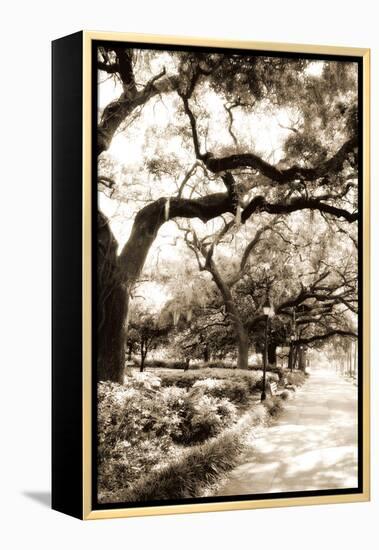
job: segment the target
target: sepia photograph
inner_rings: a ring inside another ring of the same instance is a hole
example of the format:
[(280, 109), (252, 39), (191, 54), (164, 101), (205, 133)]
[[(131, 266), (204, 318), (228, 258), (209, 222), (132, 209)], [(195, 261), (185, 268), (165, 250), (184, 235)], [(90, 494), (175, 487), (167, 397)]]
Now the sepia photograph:
[(93, 251), (93, 431), (94, 445), (93, 498), (96, 507), (138, 506), (359, 493), (362, 489), (362, 237), (361, 216), (362, 192), (362, 63), (359, 57), (217, 48), (138, 44), (100, 40), (93, 41), (93, 153), (95, 196)]

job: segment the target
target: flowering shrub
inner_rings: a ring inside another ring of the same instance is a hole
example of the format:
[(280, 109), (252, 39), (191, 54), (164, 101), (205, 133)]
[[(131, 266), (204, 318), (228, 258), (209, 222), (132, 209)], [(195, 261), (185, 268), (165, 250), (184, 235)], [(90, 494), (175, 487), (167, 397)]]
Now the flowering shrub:
[(201, 444), (192, 446), (158, 471), (153, 471), (139, 480), (130, 488), (118, 490), (111, 495), (104, 495), (101, 501), (105, 503), (110, 502), (131, 502), (172, 499), (204, 496), (204, 489), (214, 489), (213, 484), (219, 481), (220, 476), (226, 473), (238, 464), (239, 458), (247, 443), (251, 445), (250, 438), (254, 439), (254, 428), (265, 424), (269, 415), (266, 408), (261, 404), (259, 404), (243, 416), (240, 421), (230, 428), (222, 431), (217, 437), (208, 440)]
[(203, 394), (195, 389), (195, 391), (188, 393), (182, 398), (180, 398), (181, 402), (178, 412), (180, 420), (178, 431), (174, 438), (178, 443), (188, 444), (199, 443), (218, 434), (222, 429), (231, 425), (236, 419), (236, 408), (229, 400), (216, 398), (209, 395)]
[(257, 371), (253, 372), (245, 372), (242, 374), (240, 374), (238, 378), (244, 381), (247, 385), (251, 393), (256, 392), (259, 387), (260, 382), (262, 378), (263, 372), (261, 371)]
[(161, 373), (162, 386), (167, 387), (172, 386), (176, 386), (180, 388), (191, 388), (196, 381), (203, 378), (199, 372), (200, 371), (174, 372)]
[(214, 368), (219, 368), (217, 369), (224, 368), (235, 368), (235, 363), (233, 366), (233, 363), (225, 361), (219, 360), (213, 360), (215, 361), (210, 361), (204, 365), (206, 366), (206, 367), (211, 369)]
[[(284, 376), (285, 372), (283, 368), (278, 366), (272, 365), (273, 364), (267, 366), (267, 368), (270, 373), (274, 373), (278, 375), (278, 379), (281, 380)], [(263, 367), (262, 365), (258, 364), (249, 364), (249, 370), (255, 371), (257, 370), (262, 371)]]
[(267, 411), (271, 417), (277, 417), (282, 412), (284, 408), (283, 401), (280, 397), (281, 396), (274, 396), (269, 399), (266, 399), (263, 403), (263, 404), (267, 410)]
[(231, 425), (236, 419), (236, 408), (229, 400), (224, 398), (220, 399), (205, 393), (208, 390), (216, 389), (221, 381), (207, 379), (206, 381), (199, 381), (191, 391), (189, 392), (182, 388), (173, 387), (163, 388), (162, 392), (163, 398), (173, 412), (178, 415), (179, 419), (178, 429), (172, 435), (174, 440), (179, 443), (186, 444), (198, 443), (216, 435), (224, 428)]
[[(149, 359), (145, 361), (145, 369), (174, 369), (185, 370), (187, 367), (186, 361), (182, 360), (171, 360), (153, 359)], [(140, 366), (140, 358), (135, 357), (133, 360), (134, 365), (139, 368)], [(192, 362), (191, 366), (191, 370), (198, 369), (202, 366), (197, 363)]]
[(201, 379), (196, 381), (193, 385), (193, 388), (199, 388), (203, 389), (204, 392), (209, 393), (222, 386), (223, 382), (222, 380), (213, 378), (204, 378), (206, 379)]
[(206, 379), (197, 381), (193, 386), (193, 388), (201, 388), (206, 393), (215, 397), (222, 398), (226, 398), (233, 402), (240, 403), (246, 403), (251, 393), (249, 382), (246, 378), (241, 380), (235, 378), (231, 380), (224, 379), (224, 380), (208, 378)]
[(296, 386), (300, 386), (304, 383), (305, 379), (305, 374), (301, 371), (292, 371), (294, 372), (290, 372), (286, 373), (287, 383), (287, 384)]
[[(124, 384), (102, 382), (98, 384), (98, 480), (100, 501), (112, 501), (117, 492), (130, 490), (147, 479), (160, 479), (161, 472), (173, 465), (184, 464), (188, 471), (187, 481), (197, 474), (198, 464), (204, 464), (203, 453), (211, 471), (215, 462), (225, 464), (223, 454), (218, 461), (213, 453), (215, 448), (222, 449), (226, 445), (231, 454), (231, 465), (242, 444), (242, 436), (237, 438), (235, 444), (231, 442), (228, 428), (244, 431), (243, 425), (237, 421), (237, 404), (246, 403), (251, 395), (262, 385), (262, 370), (247, 371), (239, 369), (214, 368), (183, 372), (161, 372), (158, 377), (154, 371), (140, 373), (130, 369), (125, 376)], [(246, 419), (247, 427), (264, 423), (267, 418), (279, 415), (289, 392), (285, 390), (281, 397), (275, 396), (265, 401), (263, 405), (254, 405)], [(278, 380), (278, 373), (267, 372), (267, 380)], [(291, 380), (304, 380), (304, 374), (295, 372)], [(192, 446), (185, 450), (182, 446)]]
[(168, 387), (161, 388), (161, 394), (164, 401), (170, 409), (170, 410), (179, 411), (187, 395), (186, 389), (173, 386)]
[(106, 490), (111, 490), (119, 484), (127, 485), (162, 459), (162, 455), (166, 453), (172, 443), (172, 436), (176, 434), (179, 423), (179, 417), (162, 398), (161, 393), (151, 389), (152, 382), (146, 380), (142, 377), (129, 377), (126, 386), (110, 382), (102, 382), (98, 384), (98, 463), (99, 485)]
[(290, 391), (286, 390), (282, 391), (280, 395), (281, 399), (285, 401), (289, 399), (290, 399), (291, 395)]
[(139, 372), (133, 371), (130, 375), (125, 377), (124, 384), (130, 387), (145, 389), (149, 390), (154, 389), (158, 389), (161, 385), (161, 379), (156, 375), (152, 373), (148, 372)]
[(250, 392), (256, 391), (262, 376), (262, 371), (246, 371), (239, 369), (226, 369), (228, 368), (219, 369), (215, 368), (211, 369), (208, 368), (195, 371), (190, 370), (186, 372), (169, 372), (161, 373), (160, 375), (163, 387), (175, 386), (183, 388), (190, 388), (199, 382), (207, 379), (227, 381), (235, 383), (237, 381), (245, 382), (248, 386)]
[(200, 443), (218, 434), (222, 429), (231, 425), (236, 420), (236, 408), (228, 399), (205, 395), (202, 388), (195, 388), (189, 392), (185, 389), (174, 386), (162, 388), (158, 377), (151, 373), (134, 373), (125, 377), (125, 385), (109, 382), (99, 382), (98, 387), (98, 471), (100, 493), (112, 492), (119, 486), (127, 487), (131, 483), (167, 460), (174, 454), (174, 442), (184, 444)]

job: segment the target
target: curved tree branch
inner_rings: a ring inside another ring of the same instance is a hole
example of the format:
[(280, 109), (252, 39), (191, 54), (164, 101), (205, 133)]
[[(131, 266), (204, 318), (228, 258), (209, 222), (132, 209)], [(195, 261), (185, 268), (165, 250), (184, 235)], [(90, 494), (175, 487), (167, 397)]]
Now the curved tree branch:
[(148, 252), (162, 224), (169, 220), (179, 217), (186, 218), (198, 218), (205, 223), (209, 220), (219, 216), (226, 212), (232, 212), (232, 204), (227, 193), (216, 193), (197, 199), (190, 199), (174, 197), (170, 198), (161, 198), (154, 202), (147, 205), (138, 212), (135, 218), (131, 234), (120, 255), (119, 262), (122, 272), (128, 283), (134, 283), (138, 277), (143, 267)]
[(206, 158), (205, 155), (200, 152), (200, 147), (197, 130), (196, 119), (191, 110), (189, 106), (189, 102), (187, 96), (183, 94), (179, 93), (180, 97), (182, 98), (184, 110), (189, 119), (191, 128), (192, 136), (194, 147), (195, 155), (198, 160), (203, 160)]
[(119, 71), (119, 67), (118, 63), (107, 63), (102, 61), (98, 61), (97, 63), (97, 67), (98, 69), (108, 73), (109, 74), (114, 74), (118, 72)]
[(237, 102), (230, 104), (231, 105), (226, 104), (225, 103), (224, 108), (228, 114), (229, 120), (228, 130), (231, 137), (236, 148), (237, 146), (238, 148), (238, 141), (236, 135), (234, 134), (233, 127), (234, 118), (233, 120), (232, 108), (233, 109), (241, 105), (241, 103), (237, 101)]
[(352, 213), (346, 210), (321, 201), (317, 198), (308, 198), (302, 197), (294, 198), (288, 201), (280, 201), (276, 203), (268, 203), (263, 196), (255, 196), (245, 208), (242, 213), (242, 224), (256, 211), (264, 211), (270, 214), (287, 214), (295, 211), (307, 209), (313, 210), (317, 210), (324, 213), (332, 215), (339, 218), (342, 218), (351, 223), (358, 220), (358, 213), (356, 212)]
[[(178, 217), (189, 218), (199, 218), (204, 223), (225, 213), (235, 213), (235, 206), (229, 193), (216, 193), (196, 199), (187, 199), (178, 197), (166, 198), (161, 198), (154, 202), (149, 204), (139, 211), (135, 219), (131, 235), (120, 255), (120, 263), (128, 281), (134, 281), (138, 278), (143, 266), (149, 249), (156, 236), (159, 229), (164, 222)], [(341, 217), (350, 222), (357, 220), (358, 215), (322, 202), (315, 199), (295, 198), (288, 202), (268, 203), (263, 196), (258, 196), (252, 200), (242, 213), (242, 224), (255, 212), (264, 211), (270, 214), (284, 214), (304, 209), (311, 209)]]
[[(235, 154), (229, 156), (216, 158), (209, 152), (202, 154), (200, 150), (196, 123), (196, 119), (190, 108), (188, 98), (191, 96), (178, 92), (183, 101), (185, 112), (189, 118), (193, 139), (196, 158), (203, 161), (210, 172), (217, 173), (247, 167), (257, 170), (263, 175), (276, 183), (283, 184), (291, 182), (297, 179), (313, 181), (325, 176), (336, 173), (340, 171), (349, 153), (353, 152), (358, 146), (358, 136), (355, 136), (346, 141), (334, 155), (318, 166), (307, 168), (295, 165), (287, 169), (280, 169), (264, 160), (259, 156), (253, 153)], [(231, 110), (225, 107), (231, 118)], [(232, 133), (232, 137), (236, 143), (235, 135)], [(193, 90), (192, 86), (191, 95)]]
[(301, 338), (297, 339), (294, 343), (296, 345), (306, 345), (317, 341), (321, 341), (326, 340), (334, 336), (341, 336), (345, 337), (358, 338), (358, 334), (352, 331), (348, 331), (336, 329), (334, 329), (320, 335), (316, 335), (306, 338)]
[(281, 184), (288, 183), (297, 179), (303, 179), (309, 181), (313, 181), (318, 179), (331, 173), (337, 173), (341, 168), (348, 154), (353, 151), (358, 145), (358, 137), (353, 137), (344, 143), (340, 149), (330, 158), (318, 166), (311, 168), (306, 168), (295, 165), (287, 169), (280, 169), (264, 160), (259, 156), (252, 153), (240, 154), (231, 155), (227, 157), (216, 158), (212, 156), (208, 157), (205, 161), (207, 168), (214, 173), (240, 168), (247, 167), (257, 170), (262, 174), (274, 182)]
[[(137, 90), (134, 79), (133, 73), (129, 73), (125, 67), (123, 74), (123, 93), (116, 100), (111, 102), (104, 108), (100, 122), (98, 125), (97, 150), (97, 155), (108, 149), (115, 133), (119, 127), (123, 122), (136, 108), (145, 104), (153, 97), (162, 93), (168, 93), (176, 89), (179, 85), (179, 76), (168, 76), (164, 78), (165, 72), (164, 68), (159, 74), (152, 77), (146, 84), (142, 90)], [(115, 73), (120, 74), (119, 69)]]

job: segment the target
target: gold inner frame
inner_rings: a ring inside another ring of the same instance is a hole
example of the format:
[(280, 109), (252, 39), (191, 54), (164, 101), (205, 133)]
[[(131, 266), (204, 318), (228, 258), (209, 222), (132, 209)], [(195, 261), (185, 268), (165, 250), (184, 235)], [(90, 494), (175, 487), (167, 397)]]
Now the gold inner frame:
[[(83, 247), (82, 268), (83, 281), (82, 296), (83, 303), (82, 336), (83, 351), (82, 362), (83, 392), (83, 519), (95, 519), (204, 512), (307, 505), (369, 501), (370, 497), (370, 304), (370, 50), (366, 48), (359, 48), (262, 42), (236, 41), (184, 37), (89, 31), (83, 31), (83, 224), (82, 243)], [(363, 493), (264, 499), (205, 503), (167, 505), (132, 508), (112, 508), (92, 511), (92, 436), (91, 432), (92, 398), (92, 342), (91, 331), (92, 309), (92, 265), (91, 250), (92, 212), (91, 135), (92, 91), (91, 56), (93, 40), (136, 42), (158, 44), (215, 47), (242, 49), (267, 50), (277, 52), (285, 52), (340, 55), (361, 57), (363, 61), (363, 204), (363, 263), (363, 326), (361, 327), (363, 343), (363, 465)]]

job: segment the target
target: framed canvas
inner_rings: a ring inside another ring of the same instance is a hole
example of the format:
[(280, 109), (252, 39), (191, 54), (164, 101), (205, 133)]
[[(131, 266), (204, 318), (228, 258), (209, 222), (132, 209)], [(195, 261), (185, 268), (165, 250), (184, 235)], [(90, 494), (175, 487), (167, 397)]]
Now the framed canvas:
[(229, 41), (84, 31), (53, 41), (53, 301), (52, 508), (83, 519), (362, 501), (369, 499), (369, 49)]

